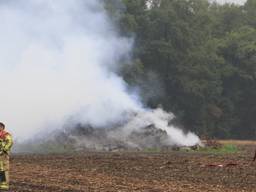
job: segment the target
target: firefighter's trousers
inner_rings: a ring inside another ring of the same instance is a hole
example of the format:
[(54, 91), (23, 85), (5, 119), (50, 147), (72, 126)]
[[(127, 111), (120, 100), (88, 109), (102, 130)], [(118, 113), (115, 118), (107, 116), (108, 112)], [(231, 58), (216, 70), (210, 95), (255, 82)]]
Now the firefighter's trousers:
[(9, 188), (9, 155), (5, 153), (0, 155), (0, 191), (3, 190), (8, 190)]

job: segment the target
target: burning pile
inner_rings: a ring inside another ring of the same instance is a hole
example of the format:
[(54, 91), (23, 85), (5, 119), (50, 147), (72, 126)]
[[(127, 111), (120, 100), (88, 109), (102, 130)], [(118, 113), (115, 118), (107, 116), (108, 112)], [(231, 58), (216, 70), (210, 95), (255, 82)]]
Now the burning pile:
[(201, 146), (201, 141), (197, 136), (191, 132), (185, 133), (180, 129), (172, 125), (172, 121), (174, 117), (171, 113), (166, 112), (160, 108), (159, 109), (142, 111), (135, 113), (127, 113), (122, 120), (115, 124), (109, 124), (108, 126), (100, 127), (96, 127), (86, 123), (78, 123), (69, 121), (64, 128), (49, 134), (41, 138), (37, 138), (36, 141), (31, 141), (18, 145), (19, 148), (15, 148), (17, 152), (28, 152), (32, 153), (36, 152), (59, 152), (82, 151), (138, 151), (148, 149), (153, 149), (162, 150), (184, 147)]
[(62, 133), (56, 136), (58, 143), (64, 143), (67, 145), (71, 145), (77, 149), (75, 150), (86, 150), (107, 151), (111, 151), (134, 150), (140, 150), (148, 148), (161, 148), (168, 145), (168, 137), (167, 132), (156, 128), (152, 125), (143, 128), (139, 130), (134, 130), (130, 132), (127, 136), (120, 127), (116, 128), (109, 128), (111, 129), (106, 128), (102, 129), (103, 128), (93, 128), (90, 126), (84, 126), (80, 124), (66, 132), (62, 132)]
[(77, 150), (86, 150), (109, 151), (132, 150), (141, 150), (151, 148), (159, 149), (176, 146), (193, 146), (199, 144), (200, 146), (200, 141), (198, 137), (192, 133), (183, 134), (183, 131), (170, 125), (171, 120), (173, 119), (173, 115), (165, 112), (161, 109), (158, 109), (139, 113), (133, 113), (128, 120), (117, 125), (112, 125), (111, 127), (97, 128), (87, 124), (82, 124), (70, 125), (65, 128), (64, 131), (56, 133), (53, 140), (54, 140), (60, 144), (71, 146)]

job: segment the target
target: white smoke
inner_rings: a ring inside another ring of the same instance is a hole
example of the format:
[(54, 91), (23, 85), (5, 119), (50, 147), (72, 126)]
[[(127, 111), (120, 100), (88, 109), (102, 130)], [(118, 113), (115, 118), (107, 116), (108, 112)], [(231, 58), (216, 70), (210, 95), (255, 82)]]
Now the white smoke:
[(125, 82), (115, 72), (122, 60), (128, 57), (132, 47), (132, 40), (119, 36), (107, 15), (101, 1), (94, 0), (10, 0), (0, 2), (0, 21), (1, 25), (0, 36), (0, 86), (1, 92), (0, 107), (0, 120), (6, 123), (9, 131), (17, 138), (23, 140), (31, 137), (40, 132), (61, 128), (67, 119), (71, 116), (78, 122), (89, 124), (96, 127), (101, 127), (124, 120), (126, 112), (132, 112), (141, 114), (141, 120), (132, 122), (134, 127), (140, 127), (152, 122), (156, 127), (167, 131), (173, 143), (191, 145), (199, 142), (198, 137), (192, 134), (185, 136), (183, 132), (167, 125), (170, 115), (162, 111), (151, 111), (144, 108), (136, 94), (127, 92)]

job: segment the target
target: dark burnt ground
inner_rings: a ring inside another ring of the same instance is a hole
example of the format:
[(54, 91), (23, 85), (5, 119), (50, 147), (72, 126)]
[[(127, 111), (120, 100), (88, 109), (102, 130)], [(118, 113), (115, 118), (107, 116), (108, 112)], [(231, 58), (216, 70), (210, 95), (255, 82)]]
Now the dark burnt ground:
[[(256, 191), (256, 163), (251, 162), (253, 149), (243, 153), (228, 155), (217, 155), (211, 154), (178, 152), (158, 153), (93, 153), (69, 155), (13, 155), (11, 158), (11, 192), (26, 192), (30, 191), (37, 192), (76, 192), (87, 191), (112, 192), (117, 191), (124, 192), (141, 191), (150, 192), (173, 191), (181, 192), (202, 191), (228, 191), (232, 192), (251, 191)], [(230, 163), (236, 163), (226, 167), (220, 167), (208, 166), (212, 164), (227, 164)]]

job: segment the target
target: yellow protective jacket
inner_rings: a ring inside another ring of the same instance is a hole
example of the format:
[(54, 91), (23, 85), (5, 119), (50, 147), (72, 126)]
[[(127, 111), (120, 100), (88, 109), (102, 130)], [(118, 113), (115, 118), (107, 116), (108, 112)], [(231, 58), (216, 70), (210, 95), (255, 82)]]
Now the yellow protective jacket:
[(11, 135), (7, 132), (5, 131), (0, 131), (0, 191), (4, 190), (8, 190), (9, 188), (9, 153), (11, 148), (13, 144), (13, 140)]
[(13, 140), (11, 135), (8, 132), (4, 131), (0, 131), (0, 154), (3, 153), (9, 153), (11, 148), (13, 144)]

